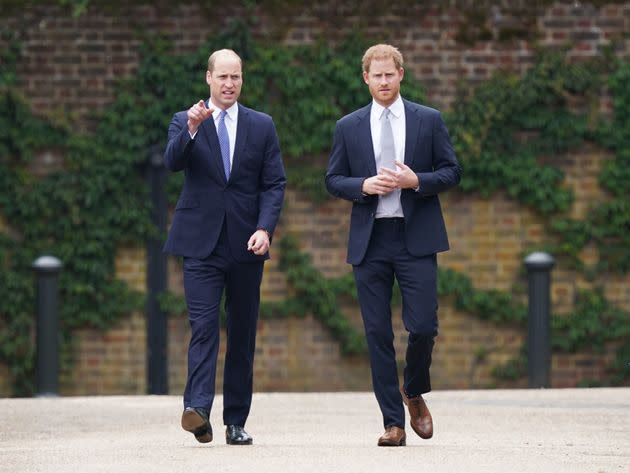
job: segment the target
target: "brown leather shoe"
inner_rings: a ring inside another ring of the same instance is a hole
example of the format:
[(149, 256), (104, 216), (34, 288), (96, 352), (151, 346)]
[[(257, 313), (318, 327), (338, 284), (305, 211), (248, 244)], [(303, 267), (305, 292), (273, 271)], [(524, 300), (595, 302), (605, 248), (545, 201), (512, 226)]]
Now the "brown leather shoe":
[(415, 433), (423, 439), (430, 439), (433, 435), (433, 426), (432, 417), (428, 408), (424, 400), (421, 395), (413, 398), (409, 398), (401, 387), (401, 392), (404, 403), (407, 405), (410, 417), (410, 424)]
[(378, 440), (378, 446), (406, 446), (406, 435), (404, 429), (395, 426), (387, 427), (385, 432)]

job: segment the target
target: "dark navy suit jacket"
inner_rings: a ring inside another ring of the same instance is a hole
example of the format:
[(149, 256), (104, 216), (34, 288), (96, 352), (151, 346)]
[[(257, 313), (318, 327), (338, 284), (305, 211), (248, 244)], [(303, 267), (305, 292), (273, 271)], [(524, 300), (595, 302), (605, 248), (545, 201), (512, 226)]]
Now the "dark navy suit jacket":
[[(403, 99), (406, 123), (406, 137), (404, 163), (417, 174), (421, 187), (417, 193), (412, 189), (404, 189), (401, 193), (401, 201), (405, 222), (405, 234), (407, 250), (414, 256), (423, 256), (447, 250), (449, 245), (438, 194), (458, 184), (461, 172), (445, 125), (438, 111)], [(377, 173), (370, 127), (371, 104), (344, 117), (337, 122), (326, 178), (326, 188), (333, 195), (353, 202), (348, 245), (347, 262), (354, 265), (360, 264), (366, 252), (372, 231), (378, 200), (376, 195), (365, 196), (362, 192), (363, 181)]]
[(168, 253), (201, 259), (210, 255), (215, 247), (223, 225), (225, 224), (231, 251), (236, 261), (245, 263), (265, 260), (269, 258), (268, 254), (258, 256), (247, 250), (247, 242), (256, 229), (265, 229), (271, 237), (279, 219), (286, 185), (286, 179), (277, 134), (271, 117), (238, 104), (236, 141), (229, 181), (225, 176), (215, 124), (212, 118), (205, 120), (200, 126), (194, 139), (191, 139), (187, 126), (187, 112), (183, 111), (175, 114), (168, 129), (168, 141), (164, 159), (165, 165), (170, 171), (185, 171), (185, 182), (176, 206), (172, 223), (164, 249)]

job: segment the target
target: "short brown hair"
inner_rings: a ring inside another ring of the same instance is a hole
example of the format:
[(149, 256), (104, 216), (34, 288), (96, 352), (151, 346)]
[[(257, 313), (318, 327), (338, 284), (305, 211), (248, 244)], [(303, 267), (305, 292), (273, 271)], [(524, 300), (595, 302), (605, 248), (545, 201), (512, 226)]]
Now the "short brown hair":
[(232, 55), (239, 59), (240, 64), (242, 69), (242, 60), (238, 54), (234, 51), (230, 49), (222, 49), (214, 52), (209, 56), (208, 61), (208, 65), (207, 67), (209, 72), (212, 73), (214, 69), (214, 65), (216, 60), (218, 56), (223, 55)]
[(377, 44), (367, 49), (362, 58), (362, 67), (364, 72), (368, 72), (372, 61), (375, 59), (393, 59), (395, 65), (398, 70), (403, 67), (403, 56), (397, 48), (391, 45), (385, 44)]

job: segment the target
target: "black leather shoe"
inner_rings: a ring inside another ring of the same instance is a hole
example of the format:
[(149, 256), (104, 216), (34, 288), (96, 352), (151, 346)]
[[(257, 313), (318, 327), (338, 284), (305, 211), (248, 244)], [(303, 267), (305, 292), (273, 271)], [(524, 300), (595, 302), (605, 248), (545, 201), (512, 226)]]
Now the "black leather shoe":
[(181, 424), (183, 429), (192, 433), (193, 433), (198, 442), (203, 443), (207, 443), (212, 441), (213, 437), (212, 429), (209, 420), (209, 413), (205, 408), (186, 407), (182, 415)]
[(242, 426), (234, 425), (228, 425), (226, 428), (226, 443), (230, 445), (252, 445), (253, 441), (252, 437), (246, 432)]

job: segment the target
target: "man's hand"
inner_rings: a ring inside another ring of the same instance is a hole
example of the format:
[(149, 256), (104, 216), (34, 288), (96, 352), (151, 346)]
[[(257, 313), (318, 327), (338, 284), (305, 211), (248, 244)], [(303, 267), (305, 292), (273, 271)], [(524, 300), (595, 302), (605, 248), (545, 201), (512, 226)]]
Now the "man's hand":
[(193, 135), (197, 132), (198, 127), (200, 126), (202, 122), (211, 117), (214, 110), (213, 108), (207, 108), (204, 101), (200, 100), (200, 101), (192, 106), (187, 112), (188, 121), (187, 123), (190, 134)]
[(264, 229), (259, 229), (251, 236), (248, 242), (248, 251), (252, 251), (256, 255), (262, 255), (266, 253), (270, 247), (270, 243), (268, 234)]
[(384, 195), (389, 193), (395, 189), (396, 187), (395, 181), (389, 176), (382, 173), (379, 173), (378, 175), (365, 179), (362, 186), (362, 193), (370, 195)]
[(379, 170), (379, 174), (366, 179), (363, 183), (362, 190), (363, 194), (369, 194), (384, 195), (389, 193), (395, 189), (404, 189), (408, 188), (415, 189), (419, 186), (419, 179), (412, 169), (403, 163), (396, 160), (395, 163), (399, 170), (393, 170), (382, 166)]
[(417, 175), (413, 171), (413, 170), (403, 163), (397, 160), (396, 159), (395, 163), (399, 170), (394, 170), (381, 167), (379, 170), (379, 175), (384, 175), (391, 179), (394, 184), (394, 188), (403, 189), (409, 188), (414, 189), (418, 187), (420, 183)]

